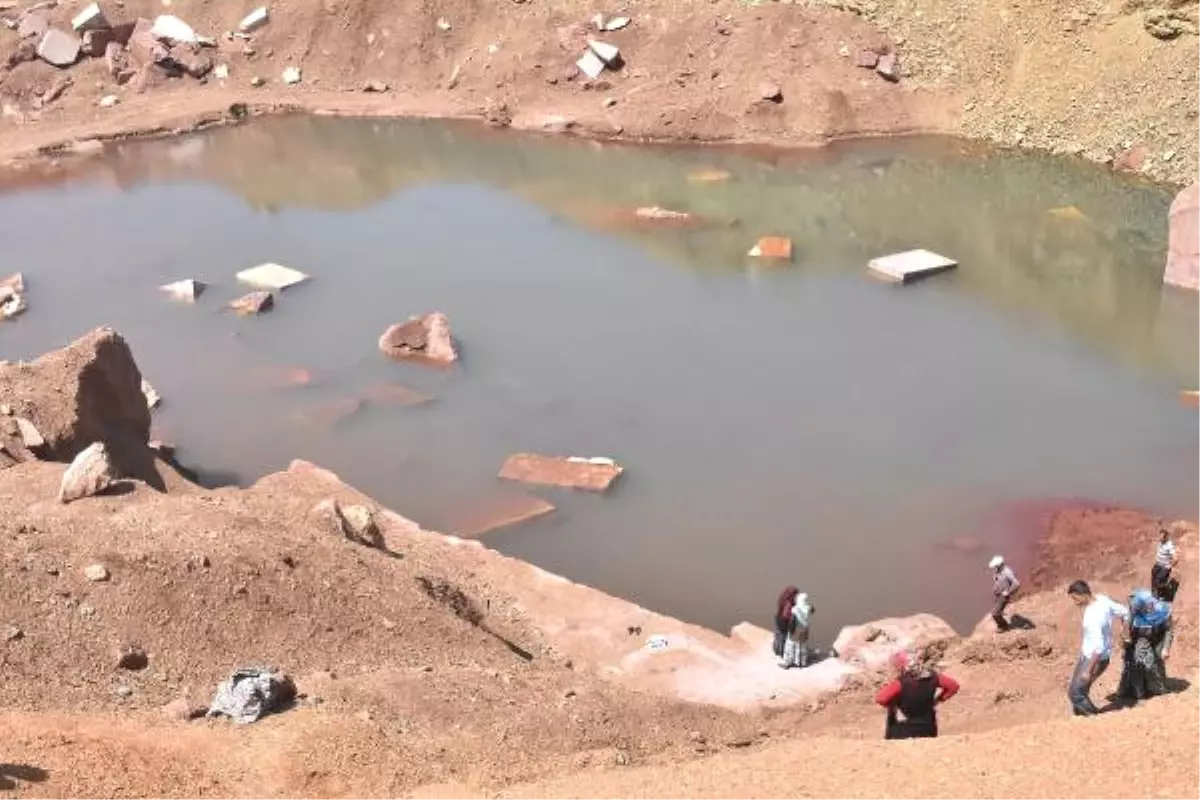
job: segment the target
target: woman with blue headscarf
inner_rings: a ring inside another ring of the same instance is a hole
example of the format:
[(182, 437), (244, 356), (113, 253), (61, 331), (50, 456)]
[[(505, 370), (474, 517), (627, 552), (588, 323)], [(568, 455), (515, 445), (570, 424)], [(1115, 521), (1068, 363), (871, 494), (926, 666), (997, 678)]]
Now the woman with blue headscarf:
[(1135, 701), (1166, 693), (1165, 661), (1169, 656), (1172, 635), (1171, 604), (1156, 598), (1149, 589), (1138, 589), (1130, 597), (1130, 637), (1125, 649), (1124, 668), (1118, 692), (1121, 697)]

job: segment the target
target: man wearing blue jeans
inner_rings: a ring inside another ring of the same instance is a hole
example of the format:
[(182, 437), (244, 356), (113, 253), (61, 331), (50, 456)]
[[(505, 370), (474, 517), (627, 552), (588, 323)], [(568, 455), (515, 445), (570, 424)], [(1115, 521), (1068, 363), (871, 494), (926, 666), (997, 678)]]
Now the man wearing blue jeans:
[(1098, 714), (1099, 710), (1092, 702), (1089, 695), (1092, 684), (1109, 666), (1113, 649), (1113, 619), (1120, 620), (1122, 642), (1126, 637), (1124, 627), (1130, 616), (1127, 608), (1104, 595), (1094, 595), (1086, 581), (1077, 580), (1068, 587), (1068, 594), (1077, 606), (1084, 608), (1082, 624), (1083, 633), (1080, 654), (1068, 687), (1068, 694), (1074, 715), (1087, 716)]

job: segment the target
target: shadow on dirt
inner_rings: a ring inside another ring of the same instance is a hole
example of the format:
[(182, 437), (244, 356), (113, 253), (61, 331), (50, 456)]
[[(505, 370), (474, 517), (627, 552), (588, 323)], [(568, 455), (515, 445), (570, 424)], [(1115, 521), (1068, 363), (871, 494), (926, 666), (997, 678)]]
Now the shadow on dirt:
[(18, 781), (30, 783), (45, 781), (49, 775), (47, 771), (38, 767), (21, 764), (2, 763), (0, 767), (0, 790), (10, 790), (16, 788)]

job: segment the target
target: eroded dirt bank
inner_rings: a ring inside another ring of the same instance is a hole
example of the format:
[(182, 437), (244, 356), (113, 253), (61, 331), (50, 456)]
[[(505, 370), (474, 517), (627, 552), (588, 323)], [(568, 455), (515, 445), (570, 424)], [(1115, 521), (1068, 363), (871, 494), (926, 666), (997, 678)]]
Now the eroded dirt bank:
[[(234, 103), (246, 103), (250, 112), (287, 108), (337, 114), (470, 116), (519, 127), (609, 137), (814, 144), (836, 137), (914, 132), (950, 133), (1075, 154), (1184, 184), (1197, 170), (1196, 2), (1173, 0), (1160, 10), (1132, 0), (1054, 2), (1001, 0), (964, 4), (911, 0), (816, 0), (748, 6), (735, 0), (682, 4), (651, 0), (626, 10), (567, 1), (493, 4), (302, 0), (271, 6), (270, 21), (245, 39), (226, 38), (250, 7), (224, 2), (131, 0), (105, 10), (115, 25), (170, 12), (216, 40), (216, 47), (201, 49), (203, 78), (167, 77), (157, 68), (140, 68), (135, 47), (110, 70), (110, 59), (85, 57), (65, 70), (39, 60), (17, 30), (0, 29), (0, 159), (56, 151), (69, 142), (134, 133), (170, 131), (224, 119)], [(575, 65), (591, 35), (619, 47), (625, 65), (589, 81)], [(897, 55), (899, 80), (890, 80), (859, 64), (869, 50)], [(621, 30), (598, 33), (589, 21), (595, 13), (632, 17)], [(76, 3), (42, 11), (49, 25), (69, 30)], [(16, 26), (32, 3), (20, 0), (2, 12)], [(288, 66), (301, 68), (300, 83), (285, 86), (281, 77)]]
[[(1062, 690), (1077, 648), (1078, 613), (1063, 593), (1065, 582), (1082, 574), (1117, 598), (1145, 579), (1158, 521), (1137, 511), (1068, 508), (1055, 513), (1041, 542), (1032, 593), (1015, 606), (1038, 627), (999, 637), (984, 626), (968, 637), (931, 640), (932, 653), (965, 687), (943, 714), (943, 741), (887, 750), (855, 740), (878, 738), (882, 722), (869, 697), (882, 676), (860, 670), (843, 686), (811, 686), (803, 671), (780, 672), (754, 630), (731, 638), (685, 625), (473, 545), (422, 530), (303, 461), (246, 489), (200, 489), (148, 445), (149, 428), (136, 365), (119, 335), (102, 329), (29, 365), (0, 364), (4, 456), (0, 473), (0, 524), (6, 545), (0, 568), (0, 620), (5, 626), (0, 704), (7, 737), (0, 786), (28, 796), (263, 796), (494, 795), (685, 794), (703, 796), (780, 794), (796, 789), (762, 765), (817, 752), (824, 767), (804, 792), (842, 796), (1190, 794), (1196, 785), (1195, 690), (1093, 720), (1068, 719)], [(303, 698), (297, 707), (248, 727), (167, 719), (163, 707), (182, 697), (201, 706), (230, 668), (271, 663), (295, 675)], [(56, 499), (66, 461), (96, 437), (110, 445), (125, 476), (109, 492), (63, 505)], [(1189, 581), (1177, 605), (1180, 635), (1170, 672), (1194, 684), (1197, 678), (1196, 591)], [(372, 509), (380, 534), (375, 547), (341, 535), (316, 508), (329, 499)], [(1086, 781), (1064, 780), (1058, 751), (1041, 736), (1093, 753)], [(1151, 759), (1128, 764), (1126, 736), (1164, 730)], [(1173, 523), (1184, 558), (1183, 574), (1195, 575), (1196, 527)], [(685, 646), (648, 656), (642, 642), (658, 632)], [(133, 645), (147, 653), (147, 666), (122, 668), (119, 654)], [(1095, 691), (1100, 698), (1116, 685), (1115, 669)], [(1019, 759), (1021, 770), (997, 762), (997, 752)]]

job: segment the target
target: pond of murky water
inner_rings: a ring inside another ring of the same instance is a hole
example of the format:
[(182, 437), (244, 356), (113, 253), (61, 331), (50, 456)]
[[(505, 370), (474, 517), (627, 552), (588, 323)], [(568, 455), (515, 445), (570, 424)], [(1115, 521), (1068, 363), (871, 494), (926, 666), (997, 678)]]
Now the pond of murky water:
[[(164, 397), (155, 426), (180, 446), (182, 460), (247, 483), (299, 456), (320, 463), (400, 512), (444, 531), (503, 490), (494, 474), (512, 451), (615, 457), (629, 470), (612, 493), (601, 496), (534, 490), (559, 506), (555, 515), (488, 536), (490, 546), (664, 612), (721, 628), (747, 618), (766, 625), (777, 590), (794, 581), (816, 600), (818, 637), (829, 639), (843, 623), (925, 609), (969, 627), (987, 610), (990, 551), (1018, 545), (1001, 523), (1006, 508), (1032, 500), (1083, 497), (1194, 516), (1197, 505), (1197, 414), (1178, 403), (1177, 390), (1197, 386), (1197, 302), (1160, 288), (1170, 193), (1082, 164), (935, 141), (875, 141), (793, 153), (630, 147), (505, 134), (448, 124), (296, 117), (270, 120), (170, 141), (122, 145), (76, 180), (0, 195), (4, 269), (25, 271), (31, 310), (0, 330), (0, 357), (33, 357), (103, 323), (126, 334), (145, 373)], [(388, 361), (376, 350), (376, 337), (391, 323), (435, 308), (448, 314), (464, 352), (450, 372)], [(233, 317), (222, 306), (243, 291), (233, 273), (263, 261), (285, 263), (314, 277), (280, 295), (275, 311), (257, 318)], [(958, 258), (959, 270), (901, 288), (870, 280), (866, 260), (915, 246)], [(416, 408), (369, 402), (335, 425), (322, 424), (322, 407), (369, 393), (381, 382), (397, 382), (435, 398)], [(746, 262), (746, 249), (767, 233), (793, 237), (797, 255), (789, 268), (761, 268)], [(625, 212), (647, 204), (691, 211), (713, 223), (695, 228), (633, 224)], [(155, 287), (188, 276), (212, 284), (193, 308), (166, 301)], [(298, 389), (271, 386), (284, 366), (310, 369), (315, 381)], [(962, 535), (980, 538), (982, 552), (966, 553), (937, 545)], [(728, 170), (723, 183), (689, 180), (699, 170)]]

